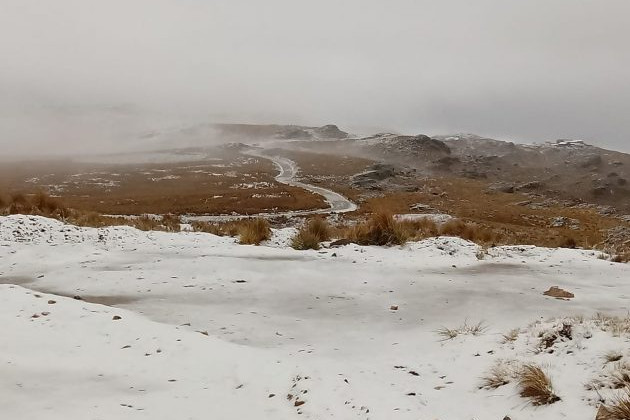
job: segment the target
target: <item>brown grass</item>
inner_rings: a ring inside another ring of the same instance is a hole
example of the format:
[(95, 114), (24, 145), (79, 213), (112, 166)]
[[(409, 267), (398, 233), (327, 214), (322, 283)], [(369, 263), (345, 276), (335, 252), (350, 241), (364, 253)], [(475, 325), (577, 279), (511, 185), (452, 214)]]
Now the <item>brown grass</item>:
[(304, 250), (311, 249), (316, 250), (320, 248), (320, 244), (319, 237), (306, 229), (300, 229), (295, 236), (291, 239), (291, 247), (297, 250)]
[(331, 227), (323, 217), (316, 217), (311, 219), (301, 228), (298, 231), (292, 239), (291, 244), (292, 248), (299, 250), (314, 249), (320, 249), (320, 242), (330, 240), (331, 236)]
[(254, 218), (243, 222), (239, 228), (239, 244), (250, 244), (259, 245), (262, 241), (267, 240), (271, 237), (271, 230), (269, 222), (265, 219), (261, 218)]
[(616, 397), (614, 401), (610, 404), (601, 406), (596, 418), (596, 420), (626, 420), (630, 419), (630, 390), (626, 390), (624, 394)]
[(520, 333), (520, 328), (510, 330), (508, 333), (502, 335), (502, 341), (504, 344), (507, 343), (515, 342), (517, 340)]
[(68, 210), (59, 199), (51, 197), (46, 193), (40, 190), (34, 194), (28, 195), (21, 193), (12, 193), (7, 203), (3, 199), (0, 211), (5, 214), (25, 214), (38, 215), (63, 219), (67, 216)]
[(605, 361), (605, 363), (611, 363), (619, 361), (623, 358), (623, 354), (617, 351), (608, 351), (603, 357)]
[(481, 383), (479, 387), (481, 389), (496, 389), (502, 386), (506, 385), (510, 383), (512, 379), (514, 374), (512, 370), (509, 366), (502, 362), (499, 362), (494, 365), (486, 375), (481, 378)]
[(551, 381), (550, 379), (541, 368), (533, 364), (528, 364), (523, 366), (517, 375), (517, 378), (520, 390), (520, 396), (529, 400), (534, 406), (549, 405), (561, 400), (554, 392)]
[(461, 335), (469, 335), (478, 336), (483, 334), (487, 330), (487, 326), (482, 321), (476, 324), (470, 324), (466, 321), (462, 325), (456, 328), (452, 328), (442, 327), (435, 332), (442, 337), (442, 341), (445, 341), (453, 339)]

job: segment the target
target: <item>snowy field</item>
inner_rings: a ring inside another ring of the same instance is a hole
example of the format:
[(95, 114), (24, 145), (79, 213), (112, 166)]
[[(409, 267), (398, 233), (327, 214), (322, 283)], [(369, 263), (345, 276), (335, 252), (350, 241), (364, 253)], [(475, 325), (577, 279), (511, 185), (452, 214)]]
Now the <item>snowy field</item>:
[[(237, 245), (234, 240), (201, 233), (142, 232), (128, 227), (96, 229), (67, 226), (53, 220), (30, 216), (0, 217), (0, 314), (2, 325), (0, 344), (0, 418), (13, 420), (126, 419), (376, 419), (453, 420), (594, 419), (599, 401), (616, 394), (603, 375), (608, 367), (603, 355), (614, 350), (630, 362), (629, 336), (607, 328), (603, 320), (591, 320), (597, 312), (626, 317), (630, 308), (630, 266), (602, 261), (591, 251), (506, 246), (481, 253), (476, 245), (454, 238), (439, 238), (392, 248), (350, 246), (316, 251), (295, 251), (283, 245), (290, 231), (277, 231), (270, 244), (257, 247)], [(502, 360), (508, 365), (535, 363), (547, 370), (560, 401), (547, 406), (536, 406), (521, 397), (516, 381), (495, 389), (480, 389), (483, 377)], [(483, 322), (482, 332), (447, 338), (438, 332)], [(553, 285), (576, 294), (571, 300), (561, 300), (542, 295)], [(542, 345), (540, 340), (567, 324), (572, 324), (572, 333)], [(503, 335), (520, 328), (508, 341)]]

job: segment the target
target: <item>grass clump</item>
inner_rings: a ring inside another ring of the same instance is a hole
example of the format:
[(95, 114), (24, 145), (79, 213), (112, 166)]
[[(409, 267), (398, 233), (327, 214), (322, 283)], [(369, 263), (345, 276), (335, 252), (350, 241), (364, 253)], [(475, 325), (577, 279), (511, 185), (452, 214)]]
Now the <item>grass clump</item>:
[(366, 222), (350, 227), (346, 235), (349, 240), (359, 245), (401, 245), (407, 242), (411, 235), (408, 229), (406, 229), (403, 222), (395, 220), (392, 214), (387, 212), (379, 212), (372, 215)]
[(550, 379), (544, 371), (540, 367), (533, 364), (525, 364), (517, 374), (518, 385), (520, 389), (519, 393), (521, 397), (528, 399), (535, 406), (549, 405), (561, 400), (554, 392), (552, 384)]
[(262, 241), (270, 239), (271, 235), (271, 230), (269, 222), (265, 219), (261, 218), (256, 218), (245, 221), (240, 225), (238, 230), (239, 234), (239, 244), (248, 244), (259, 245)]
[(491, 390), (492, 389), (496, 389), (502, 386), (509, 384), (513, 378), (514, 373), (512, 369), (508, 365), (503, 362), (499, 361), (494, 365), (486, 375), (481, 378), (481, 383), (479, 387), (481, 389)]
[(442, 327), (435, 332), (442, 337), (442, 341), (445, 341), (453, 339), (461, 335), (469, 335), (478, 336), (483, 334), (487, 330), (487, 326), (482, 321), (476, 324), (469, 324), (466, 322), (462, 325), (456, 328), (452, 328)]
[(630, 419), (630, 388), (625, 393), (615, 398), (611, 404), (601, 406), (597, 415), (596, 420), (626, 420)]
[(297, 250), (304, 250), (311, 249), (316, 250), (320, 248), (320, 242), (318, 236), (304, 229), (300, 229), (295, 236), (291, 239), (291, 247)]
[(298, 250), (315, 249), (315, 250), (320, 248), (320, 242), (330, 240), (331, 236), (331, 229), (325, 219), (317, 217), (319, 218), (314, 218), (308, 221), (308, 223), (301, 228), (292, 239), (291, 243), (291, 247)]
[(506, 344), (507, 343), (515, 342), (517, 339), (520, 333), (521, 332), (519, 328), (518, 328), (510, 330), (507, 334), (502, 334), (502, 343)]

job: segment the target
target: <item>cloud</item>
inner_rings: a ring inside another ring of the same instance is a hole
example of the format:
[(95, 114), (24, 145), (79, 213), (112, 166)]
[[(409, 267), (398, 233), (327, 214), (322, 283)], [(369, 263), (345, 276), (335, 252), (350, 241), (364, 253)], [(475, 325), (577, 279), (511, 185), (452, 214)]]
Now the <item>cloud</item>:
[(357, 129), (375, 127), (418, 133), (466, 131), (524, 141), (536, 141), (566, 137), (582, 138), (605, 146), (630, 149), (630, 124), (623, 113), (630, 108), (630, 85), (626, 73), (630, 63), (626, 19), (630, 12), (630, 3), (625, 0), (595, 1), (549, 0), (395, 1), (358, 0), (309, 2), (297, 0), (57, 0), (51, 3), (34, 0), (4, 0), (0, 8), (0, 112), (0, 147), (15, 149), (108, 149), (132, 142), (136, 133), (158, 127), (211, 120), (321, 124), (332, 122)]

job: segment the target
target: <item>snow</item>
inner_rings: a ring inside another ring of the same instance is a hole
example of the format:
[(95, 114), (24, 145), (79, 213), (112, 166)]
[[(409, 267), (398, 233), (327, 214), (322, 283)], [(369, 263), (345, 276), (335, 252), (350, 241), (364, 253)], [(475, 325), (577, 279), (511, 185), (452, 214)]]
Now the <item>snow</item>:
[[(296, 419), (472, 419), (594, 419), (598, 392), (613, 396), (614, 390), (592, 391), (583, 386), (605, 374), (603, 355), (615, 349), (630, 358), (627, 333), (616, 336), (591, 318), (597, 311), (625, 317), (630, 307), (630, 266), (598, 260), (594, 252), (524, 246), (493, 248), (484, 253), (476, 245), (457, 238), (441, 237), (393, 248), (349, 246), (315, 251), (296, 251), (286, 247), (294, 229), (277, 230), (268, 244), (257, 246), (238, 245), (234, 239), (193, 232), (142, 232), (129, 227), (79, 228), (36, 216), (0, 217), (0, 313), (4, 333), (0, 345), (0, 405), (3, 418), (18, 419)], [(494, 390), (479, 389), (480, 378), (500, 360), (538, 363), (548, 371), (561, 402), (536, 408), (520, 397), (514, 382)], [(539, 338), (566, 322), (573, 323), (573, 337), (541, 351)], [(436, 333), (442, 327), (453, 328), (482, 321), (488, 327), (482, 335), (462, 335), (448, 341)], [(552, 285), (574, 292), (576, 298), (562, 301), (541, 295)], [(503, 343), (502, 335), (515, 328), (522, 329), (515, 342)]]

